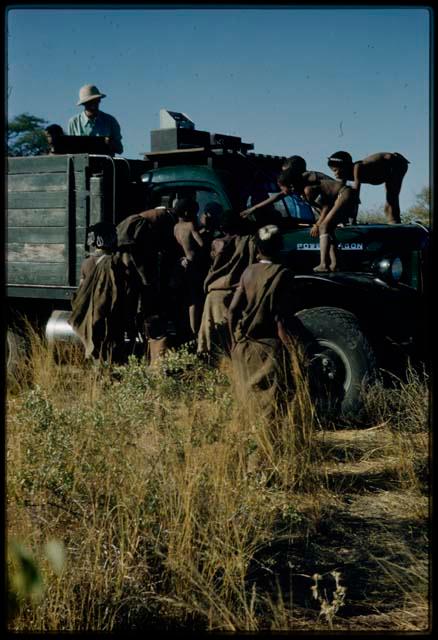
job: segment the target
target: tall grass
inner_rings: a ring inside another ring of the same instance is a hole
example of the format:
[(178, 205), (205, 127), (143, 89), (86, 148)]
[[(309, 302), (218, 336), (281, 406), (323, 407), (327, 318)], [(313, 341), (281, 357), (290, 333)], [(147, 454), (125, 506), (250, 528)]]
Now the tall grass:
[(386, 424), (392, 435), (392, 439), (389, 444), (388, 454), (396, 458), (398, 466), (400, 483), (404, 487), (421, 492), (427, 484), (429, 472), (430, 458), (425, 454), (429, 449), (431, 418), (431, 399), (428, 376), (425, 372), (409, 366), (403, 381), (393, 376), (391, 385), (385, 387), (381, 384), (374, 385), (368, 392), (365, 402), (366, 411), (372, 416), (377, 424)]
[[(298, 358), (292, 359), (296, 390), (286, 412), (269, 421), (244, 410), (243, 399), (235, 396), (229, 364), (225, 361), (218, 370), (204, 366), (188, 349), (172, 352), (155, 368), (133, 358), (123, 367), (95, 367), (82, 362), (80, 352), (54, 353), (37, 334), (31, 335), (32, 353), (9, 386), (7, 420), (7, 522), (9, 539), (27, 547), (44, 582), (44, 591), (37, 601), (29, 599), (27, 592), (18, 592), (16, 608), (10, 612), (10, 629), (26, 631), (172, 629), (247, 630), (297, 628), (301, 616), (282, 599), (281, 587), (270, 592), (262, 578), (272, 572), (267, 551), (289, 540), (303, 540), (317, 529), (331, 494), (318, 473), (323, 455), (315, 436), (320, 428)], [(61, 571), (55, 571), (45, 552), (47, 542), (55, 540), (63, 544), (65, 559)], [(10, 576), (17, 575), (23, 565), (11, 550), (9, 562)]]

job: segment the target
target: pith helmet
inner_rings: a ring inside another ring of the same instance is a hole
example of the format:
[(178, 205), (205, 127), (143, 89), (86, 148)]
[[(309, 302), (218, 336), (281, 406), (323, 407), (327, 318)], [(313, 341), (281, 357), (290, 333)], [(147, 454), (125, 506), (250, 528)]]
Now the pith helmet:
[(87, 84), (80, 88), (79, 95), (79, 101), (77, 104), (77, 106), (84, 104), (90, 101), (98, 98), (102, 98), (106, 97), (106, 94), (101, 94), (96, 86), (91, 84)]

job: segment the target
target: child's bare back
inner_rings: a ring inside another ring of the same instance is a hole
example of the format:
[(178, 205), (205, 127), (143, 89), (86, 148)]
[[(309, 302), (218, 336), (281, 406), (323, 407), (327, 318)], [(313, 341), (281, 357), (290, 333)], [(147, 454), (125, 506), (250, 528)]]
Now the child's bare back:
[(179, 220), (174, 227), (174, 235), (177, 241), (182, 248), (185, 256), (188, 260), (193, 261), (197, 254), (199, 248), (203, 246), (203, 240), (199, 233), (196, 229), (192, 221)]
[(390, 171), (393, 154), (392, 153), (380, 152), (368, 156), (362, 160), (355, 163), (358, 164), (358, 176), (362, 183), (378, 185), (386, 182)]
[(322, 204), (333, 205), (341, 190), (345, 186), (342, 182), (334, 180), (321, 180), (318, 184), (306, 186), (305, 189), (305, 194), (308, 201), (317, 206)]

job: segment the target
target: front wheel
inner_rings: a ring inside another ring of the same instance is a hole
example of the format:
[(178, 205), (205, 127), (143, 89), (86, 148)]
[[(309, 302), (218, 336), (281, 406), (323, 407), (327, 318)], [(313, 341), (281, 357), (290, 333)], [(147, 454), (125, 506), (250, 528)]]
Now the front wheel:
[(376, 370), (376, 362), (374, 352), (359, 325), (357, 318), (349, 311), (332, 307), (318, 307), (300, 311), (296, 314), (310, 339), (306, 339), (305, 351), (309, 365), (309, 379), (319, 412), (327, 416), (341, 415), (345, 417), (357, 416), (362, 408), (364, 387), (373, 380)]

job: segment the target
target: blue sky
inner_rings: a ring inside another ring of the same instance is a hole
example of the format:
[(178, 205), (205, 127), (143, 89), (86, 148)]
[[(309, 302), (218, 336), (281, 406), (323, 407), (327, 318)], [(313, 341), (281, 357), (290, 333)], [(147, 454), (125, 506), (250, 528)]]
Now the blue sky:
[[(349, 151), (355, 161), (378, 151), (399, 151), (411, 161), (400, 197), (402, 211), (413, 204), (417, 193), (429, 183), (430, 109), (429, 100), (430, 14), (426, 7), (302, 7), (206, 8), (149, 8), (103, 5), (95, 8), (64, 5), (41, 8), (9, 5), (7, 14), (8, 118), (27, 112), (66, 127), (69, 118), (81, 110), (76, 106), (80, 85), (93, 82), (106, 96), (100, 108), (116, 117), (121, 125), (126, 158), (140, 158), (150, 147), (150, 130), (159, 127), (159, 108), (186, 112), (199, 129), (241, 136), (244, 141), (254, 143), (256, 152), (283, 155), (302, 154), (309, 168), (328, 172), (327, 156), (340, 149)], [(384, 186), (363, 186), (361, 193), (362, 210), (383, 206)]]

